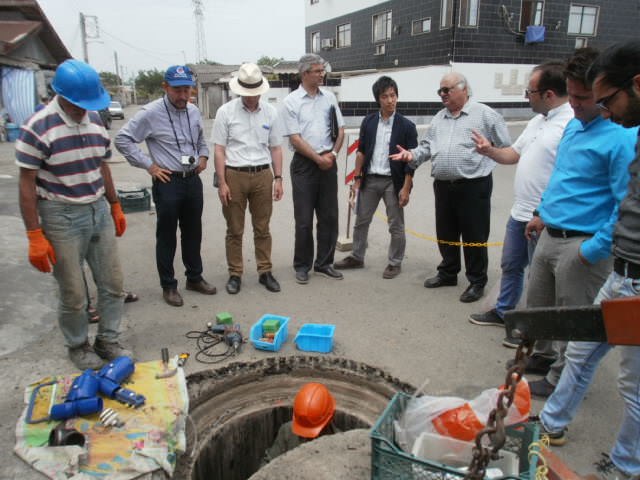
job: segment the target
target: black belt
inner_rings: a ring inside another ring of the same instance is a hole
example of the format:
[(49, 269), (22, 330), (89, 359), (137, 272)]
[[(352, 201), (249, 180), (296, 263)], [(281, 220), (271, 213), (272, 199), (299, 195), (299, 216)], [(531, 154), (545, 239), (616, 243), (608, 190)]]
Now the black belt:
[(488, 178), (491, 177), (491, 173), (490, 175), (482, 177), (468, 178), (462, 178), (449, 180), (435, 179), (436, 182), (439, 182), (447, 184), (471, 183), (482, 181), (484, 181)]
[(557, 229), (552, 227), (547, 226), (546, 229), (550, 236), (557, 238), (567, 238), (583, 236), (592, 236), (593, 234), (580, 231), (568, 230)]
[(386, 179), (390, 179), (391, 177), (391, 175), (378, 174), (374, 173), (369, 173), (365, 175), (368, 177), (381, 178)]
[(171, 175), (179, 177), (186, 178), (196, 175), (197, 175), (197, 171), (194, 169), (195, 170), (183, 171), (171, 171)]
[(640, 264), (636, 264), (631, 262), (626, 261), (617, 257), (616, 257), (614, 261), (614, 271), (618, 274), (625, 277), (633, 279), (640, 279)]
[(242, 172), (255, 173), (259, 172), (266, 169), (270, 167), (270, 164), (262, 164), (264, 165), (252, 166), (240, 167), (228, 166), (227, 164), (226, 168), (229, 169)]

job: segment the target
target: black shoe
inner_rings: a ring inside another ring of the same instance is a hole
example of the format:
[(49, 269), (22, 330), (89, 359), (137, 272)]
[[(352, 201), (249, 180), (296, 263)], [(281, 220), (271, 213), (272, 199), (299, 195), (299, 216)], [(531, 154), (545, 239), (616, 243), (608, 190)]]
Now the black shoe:
[(236, 275), (231, 275), (229, 278), (225, 287), (227, 292), (230, 294), (237, 294), (241, 289), (241, 277)]
[(505, 337), (503, 340), (502, 345), (508, 348), (518, 348), (522, 342), (523, 341), (519, 338), (509, 337)]
[[(551, 366), (556, 360), (546, 358), (539, 355), (532, 355), (527, 362), (525, 368), (524, 373), (530, 374), (534, 374), (545, 375), (547, 374)], [(506, 368), (509, 369), (516, 363), (513, 359), (506, 362)]]
[(528, 420), (529, 422), (537, 424), (540, 430), (540, 436), (547, 436), (549, 440), (549, 444), (552, 446), (561, 446), (565, 444), (567, 440), (566, 435), (566, 428), (564, 428), (559, 432), (555, 432), (557, 433), (547, 431), (540, 419), (538, 415), (531, 415)]
[(553, 392), (556, 387), (545, 379), (547, 378), (543, 378), (534, 382), (529, 382), (529, 386), (530, 390), (532, 396), (540, 398), (548, 398)]
[(445, 286), (457, 286), (457, 278), (447, 279), (442, 278), (438, 274), (436, 276), (426, 279), (424, 283), (424, 288), (437, 288)]
[(307, 284), (309, 281), (309, 277), (308, 272), (301, 270), (297, 271), (296, 271), (295, 275), (296, 281), (299, 284)]
[(334, 269), (356, 269), (364, 267), (364, 262), (350, 255), (340, 261), (333, 264)]
[(343, 280), (343, 274), (337, 271), (330, 265), (322, 267), (314, 267), (314, 272), (332, 279), (339, 280)]
[(271, 272), (266, 272), (259, 275), (259, 283), (265, 286), (268, 291), (275, 292), (280, 292), (281, 289), (279, 284), (273, 276)]
[(483, 326), (497, 326), (504, 327), (504, 321), (497, 313), (496, 309), (493, 309), (485, 313), (475, 314), (471, 314), (469, 320), (472, 324)]
[(460, 297), (460, 301), (464, 303), (469, 303), (474, 302), (478, 300), (483, 296), (484, 292), (484, 287), (476, 284), (470, 284)]

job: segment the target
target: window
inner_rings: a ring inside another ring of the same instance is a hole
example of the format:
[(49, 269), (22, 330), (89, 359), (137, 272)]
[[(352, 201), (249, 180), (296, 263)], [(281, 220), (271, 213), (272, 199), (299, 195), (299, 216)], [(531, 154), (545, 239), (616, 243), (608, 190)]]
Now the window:
[(337, 27), (337, 48), (347, 47), (351, 46), (351, 23), (339, 25)]
[(372, 16), (372, 22), (373, 42), (377, 42), (384, 41), (391, 38), (392, 24), (391, 25), (392, 17), (392, 11), (388, 11), (377, 15)]
[(526, 31), (526, 27), (535, 25), (536, 26), (542, 25), (543, 21), (544, 1), (534, 0), (522, 0), (519, 31)]
[(425, 33), (429, 33), (431, 30), (431, 17), (412, 21), (412, 35), (417, 35)]
[(311, 35), (311, 51), (312, 53), (316, 53), (320, 51), (320, 46), (321, 48), (320, 41), (320, 33), (318, 32), (312, 32)]
[(599, 7), (593, 6), (571, 4), (570, 8), (568, 28), (568, 34), (588, 35), (593, 36), (596, 34), (596, 27)]
[(311, 5), (319, 3), (319, 0), (310, 0), (310, 3)]
[(440, 29), (450, 28), (452, 25), (452, 4), (454, 0), (441, 0), (440, 25)]
[(588, 46), (588, 39), (585, 37), (576, 37), (575, 45), (575, 49), (584, 48)]
[(460, 26), (465, 27), (478, 27), (478, 22), (479, 4), (480, 0), (460, 0)]
[(374, 55), (384, 55), (386, 52), (386, 44), (379, 44), (375, 46), (375, 51)]

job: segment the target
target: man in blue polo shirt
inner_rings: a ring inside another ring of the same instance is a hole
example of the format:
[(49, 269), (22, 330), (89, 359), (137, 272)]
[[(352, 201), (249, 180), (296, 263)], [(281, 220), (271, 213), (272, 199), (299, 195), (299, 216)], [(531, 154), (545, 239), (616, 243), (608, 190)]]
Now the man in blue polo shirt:
[[(594, 48), (579, 49), (567, 63), (566, 72), (569, 100), (576, 117), (569, 122), (559, 145), (555, 168), (533, 218), (525, 229), (526, 236), (539, 235), (539, 240), (532, 261), (526, 307), (590, 305), (612, 269), (611, 251), (613, 227), (617, 219), (619, 203), (625, 195), (629, 178), (628, 167), (634, 156), (637, 133), (636, 129), (626, 129), (601, 116), (586, 75), (588, 68), (599, 54)], [(553, 392), (562, 372), (566, 342), (538, 341), (527, 368), (530, 373), (546, 373), (546, 378), (530, 383), (531, 395), (546, 398)]]

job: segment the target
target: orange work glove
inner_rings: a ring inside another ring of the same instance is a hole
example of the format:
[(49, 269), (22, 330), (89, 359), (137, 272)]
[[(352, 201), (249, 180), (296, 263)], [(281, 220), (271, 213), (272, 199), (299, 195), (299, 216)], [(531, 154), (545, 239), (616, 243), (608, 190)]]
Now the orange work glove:
[(111, 203), (111, 214), (113, 218), (115, 226), (116, 232), (116, 237), (121, 237), (125, 233), (126, 227), (126, 219), (120, 203), (116, 201), (116, 202)]
[(28, 230), (27, 234), (29, 241), (29, 259), (31, 264), (41, 272), (48, 273), (52, 271), (51, 264), (56, 264), (56, 258), (54, 249), (43, 233), (42, 229), (37, 229), (33, 230)]

